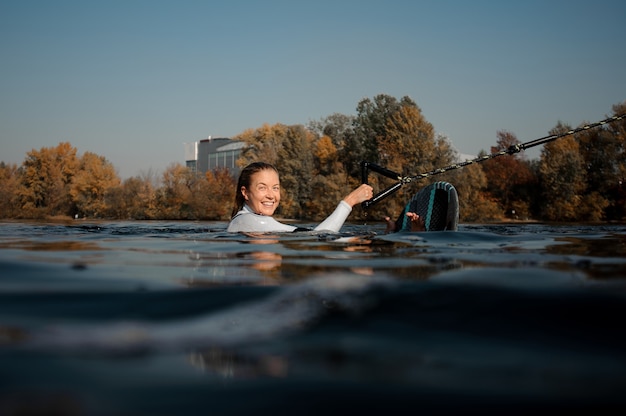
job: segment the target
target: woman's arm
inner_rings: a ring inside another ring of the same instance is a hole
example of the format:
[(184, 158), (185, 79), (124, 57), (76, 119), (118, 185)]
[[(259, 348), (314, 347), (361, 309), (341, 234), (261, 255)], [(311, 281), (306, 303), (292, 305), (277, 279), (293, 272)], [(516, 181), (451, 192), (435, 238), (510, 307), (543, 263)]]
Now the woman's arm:
[(352, 210), (352, 208), (349, 204), (342, 200), (338, 205), (332, 214), (328, 217), (313, 230), (318, 231), (326, 231), (339, 232), (339, 231)]
[(316, 231), (328, 231), (339, 232), (345, 221), (351, 212), (354, 205), (361, 203), (369, 199), (373, 196), (373, 189), (370, 185), (362, 184), (345, 197), (330, 216), (315, 228)]

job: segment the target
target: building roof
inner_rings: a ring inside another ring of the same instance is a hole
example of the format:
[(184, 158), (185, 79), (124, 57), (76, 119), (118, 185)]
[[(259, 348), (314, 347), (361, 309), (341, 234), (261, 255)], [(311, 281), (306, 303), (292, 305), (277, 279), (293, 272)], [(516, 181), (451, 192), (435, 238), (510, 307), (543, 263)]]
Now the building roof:
[(245, 147), (246, 146), (245, 142), (239, 141), (232, 141), (231, 143), (221, 146), (215, 149), (215, 152), (223, 152), (228, 151), (239, 150)]

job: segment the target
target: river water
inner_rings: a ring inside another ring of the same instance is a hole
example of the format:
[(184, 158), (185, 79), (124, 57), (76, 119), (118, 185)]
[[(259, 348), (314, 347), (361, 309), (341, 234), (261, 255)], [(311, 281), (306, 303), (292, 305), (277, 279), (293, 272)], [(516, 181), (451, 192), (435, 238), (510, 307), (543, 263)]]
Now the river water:
[(457, 232), (383, 234), (383, 224), (347, 224), (340, 234), (297, 233), (272, 235), (228, 234), (225, 223), (199, 222), (0, 222), (0, 414), (135, 415), (262, 414), (351, 414), (383, 412), (526, 414), (531, 411), (626, 410), (626, 225), (586, 226), (533, 224), (461, 225)]

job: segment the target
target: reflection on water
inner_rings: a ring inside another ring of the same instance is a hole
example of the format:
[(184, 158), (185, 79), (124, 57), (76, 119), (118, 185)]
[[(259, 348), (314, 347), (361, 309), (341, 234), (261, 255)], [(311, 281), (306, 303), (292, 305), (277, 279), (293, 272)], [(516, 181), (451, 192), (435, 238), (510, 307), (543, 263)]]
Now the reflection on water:
[(279, 285), (293, 283), (323, 273), (351, 272), (373, 276), (380, 272), (404, 280), (423, 281), (443, 272), (465, 268), (500, 267), (543, 267), (560, 271), (582, 272), (593, 280), (620, 279), (625, 273), (626, 245), (623, 226), (590, 227), (553, 227), (537, 225), (461, 226), (459, 232), (412, 233), (383, 235), (383, 225), (347, 226), (345, 234), (291, 233), (283, 235), (261, 234), (228, 234), (218, 227), (185, 223), (149, 223), (108, 223), (72, 225), (45, 225), (3, 224), (0, 242), (0, 253), (8, 254), (10, 260), (21, 258), (34, 264), (66, 263), (78, 270), (85, 270), (91, 275), (102, 267), (117, 267), (123, 275), (146, 277), (146, 268), (153, 268), (149, 279), (141, 278), (142, 285), (155, 283), (180, 284), (189, 287), (212, 287), (224, 285)]
[(54, 241), (42, 241), (20, 240), (16, 240), (14, 241), (9, 241), (0, 243), (0, 250), (5, 249), (15, 249), (33, 251), (53, 251), (57, 252), (74, 251), (86, 251), (101, 250), (99, 245), (93, 242), (74, 241), (70, 240)]
[(189, 360), (192, 365), (200, 369), (205, 373), (216, 374), (225, 379), (246, 379), (264, 377), (278, 377), (283, 378), (287, 376), (288, 372), (288, 363), (286, 358), (273, 355), (264, 355), (257, 357), (246, 356), (236, 352), (216, 348), (200, 352), (189, 354)]

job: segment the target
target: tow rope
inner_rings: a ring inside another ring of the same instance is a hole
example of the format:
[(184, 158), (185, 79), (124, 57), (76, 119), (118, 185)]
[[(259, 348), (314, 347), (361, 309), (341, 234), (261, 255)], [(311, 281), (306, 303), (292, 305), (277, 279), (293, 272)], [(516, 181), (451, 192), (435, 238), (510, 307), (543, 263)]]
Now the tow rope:
[(363, 208), (367, 208), (390, 195), (396, 191), (402, 186), (416, 180), (424, 179), (473, 164), (483, 162), (504, 155), (511, 155), (532, 147), (548, 143), (552, 141), (611, 123), (626, 118), (626, 114), (622, 114), (607, 118), (598, 122), (587, 124), (577, 128), (562, 133), (550, 135), (524, 143), (513, 145), (504, 150), (447, 166), (412, 176), (404, 176), (385, 168), (370, 162), (365, 161), (361, 161), (362, 183), (368, 183), (368, 175), (370, 170), (390, 178), (398, 181), (398, 182), (374, 195), (371, 199), (362, 203)]

